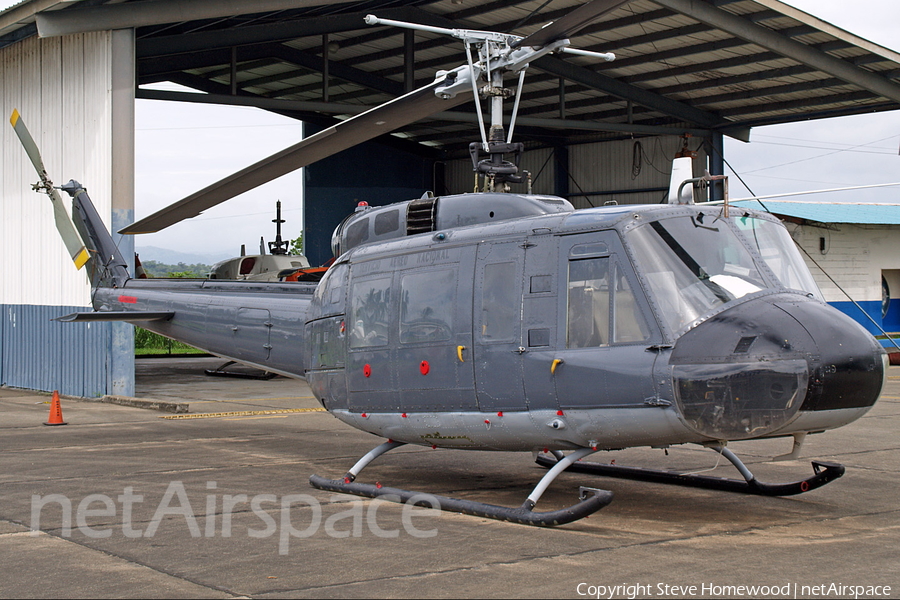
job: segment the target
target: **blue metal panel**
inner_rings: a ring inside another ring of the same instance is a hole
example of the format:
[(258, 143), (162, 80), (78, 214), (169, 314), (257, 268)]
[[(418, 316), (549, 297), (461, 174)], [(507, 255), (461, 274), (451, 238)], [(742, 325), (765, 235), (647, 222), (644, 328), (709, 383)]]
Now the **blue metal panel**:
[(88, 325), (60, 323), (50, 320), (72, 312), (89, 310), (83, 307), (37, 306), (30, 305), (2, 305), (2, 314), (0, 321), (0, 385), (46, 391), (58, 390), (61, 394), (85, 397), (96, 397), (109, 393), (108, 357), (111, 334), (110, 323), (93, 323)]
[(890, 333), (893, 332), (900, 332), (900, 299), (895, 298), (890, 300), (889, 308), (886, 315), (883, 320), (883, 326), (886, 331)]
[[(369, 142), (346, 150), (304, 168), (304, 252), (312, 265), (319, 265), (331, 258), (331, 235), (337, 225), (356, 208), (358, 202), (365, 201), (374, 207), (421, 197), (423, 193), (433, 189), (433, 162), (376, 142)], [(304, 135), (308, 136), (318, 132), (314, 126), (305, 123)]]

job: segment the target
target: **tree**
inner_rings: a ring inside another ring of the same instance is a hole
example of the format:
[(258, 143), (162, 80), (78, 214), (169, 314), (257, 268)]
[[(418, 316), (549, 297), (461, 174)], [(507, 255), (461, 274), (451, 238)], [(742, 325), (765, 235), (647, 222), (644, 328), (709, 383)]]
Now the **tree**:
[(303, 234), (301, 233), (296, 239), (290, 240), (289, 244), (288, 255), (303, 255)]

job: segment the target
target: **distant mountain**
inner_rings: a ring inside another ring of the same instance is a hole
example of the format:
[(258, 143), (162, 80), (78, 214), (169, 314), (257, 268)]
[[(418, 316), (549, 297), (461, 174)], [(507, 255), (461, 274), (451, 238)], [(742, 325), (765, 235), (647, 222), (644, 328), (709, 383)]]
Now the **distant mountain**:
[(173, 264), (183, 263), (186, 264), (203, 264), (212, 265), (223, 260), (237, 256), (239, 253), (229, 254), (223, 252), (211, 253), (192, 253), (176, 251), (152, 246), (136, 246), (135, 251), (140, 257), (142, 261), (152, 260), (160, 263)]

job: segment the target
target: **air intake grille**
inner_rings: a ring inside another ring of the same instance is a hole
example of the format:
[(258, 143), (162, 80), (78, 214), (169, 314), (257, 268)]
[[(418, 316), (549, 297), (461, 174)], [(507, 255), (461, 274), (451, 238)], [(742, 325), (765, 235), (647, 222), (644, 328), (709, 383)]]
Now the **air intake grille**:
[(407, 209), (407, 235), (412, 235), (434, 231), (435, 229), (435, 221), (436, 207), (438, 198), (424, 198), (409, 202)]

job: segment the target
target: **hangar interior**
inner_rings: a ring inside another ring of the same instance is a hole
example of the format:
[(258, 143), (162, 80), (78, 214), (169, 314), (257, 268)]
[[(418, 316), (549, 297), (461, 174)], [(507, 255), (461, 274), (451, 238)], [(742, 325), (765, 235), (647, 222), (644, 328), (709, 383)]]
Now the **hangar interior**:
[[(114, 229), (131, 222), (134, 206), (134, 98), (252, 106), (301, 120), (309, 131), (318, 131), (432, 81), (436, 72), (465, 64), (465, 47), (458, 39), (431, 32), (364, 24), (366, 14), (442, 28), (465, 28), (527, 35), (585, 3), (581, 0), (332, 0), (79, 0), (26, 0), (0, 13), (0, 56), (3, 111), (19, 108), (46, 154), (49, 172), (92, 182), (92, 196)], [(653, 203), (665, 200), (671, 159), (683, 148), (698, 155), (694, 172), (724, 173), (723, 137), (749, 141), (753, 126), (900, 109), (900, 55), (775, 0), (633, 0), (610, 11), (571, 38), (572, 47), (617, 55), (613, 63), (576, 55), (545, 55), (530, 65), (520, 103), (514, 138), (526, 145), (521, 165), (531, 173), (534, 192), (561, 195), (580, 208), (608, 203)], [(133, 361), (127, 324), (89, 333), (64, 344), (102, 344), (88, 353), (98, 375), (89, 383), (72, 381), (65, 366), (48, 375), (46, 365), (64, 363), (63, 351), (48, 342), (81, 325), (47, 324), (48, 318), (88, 304), (89, 292), (80, 275), (64, 275), (51, 291), (30, 282), (35, 263), (24, 241), (40, 241), (39, 272), (72, 272), (54, 232), (49, 209), (39, 208), (29, 187), (35, 176), (8, 126), (2, 132), (4, 213), (3, 250), (16, 266), (0, 282), (4, 317), (0, 327), (0, 383), (85, 396), (133, 391)], [(470, 101), (305, 167), (306, 251), (313, 265), (330, 259), (330, 233), (362, 195), (374, 206), (420, 196), (427, 190), (438, 195), (471, 191), (475, 185), (468, 144), (479, 139), (475, 103)], [(154, 90), (160, 82), (173, 82), (202, 93)], [(36, 335), (22, 333), (25, 314), (32, 328)], [(723, 193), (714, 186), (709, 192), (714, 199)], [(29, 221), (28, 230), (9, 223)]]

